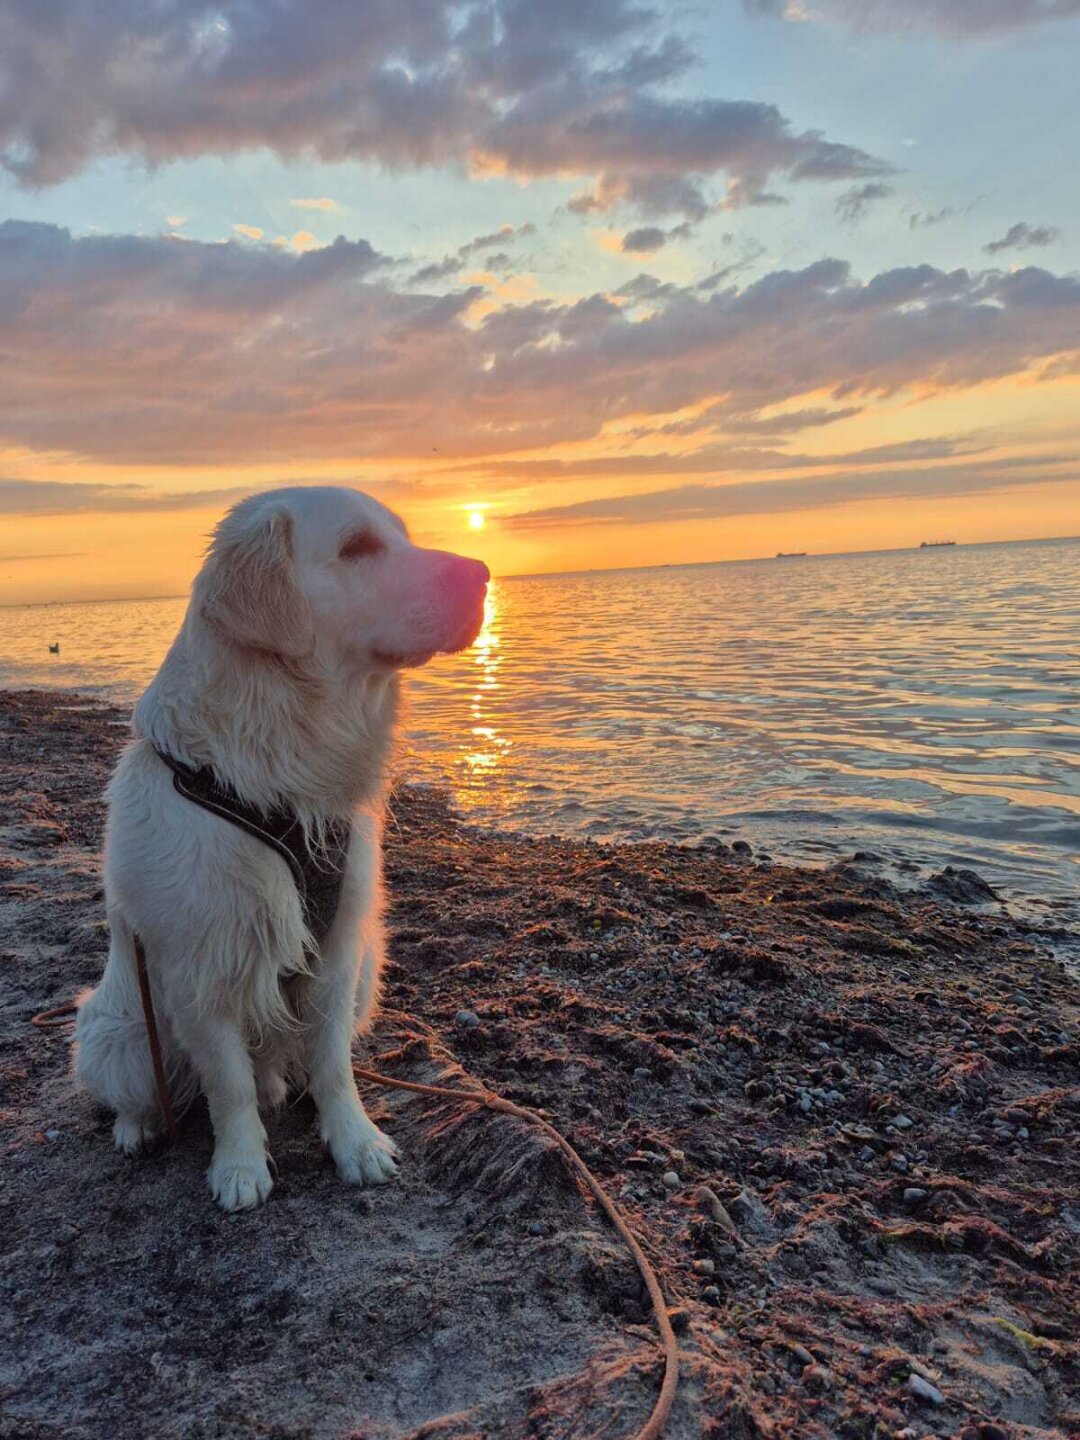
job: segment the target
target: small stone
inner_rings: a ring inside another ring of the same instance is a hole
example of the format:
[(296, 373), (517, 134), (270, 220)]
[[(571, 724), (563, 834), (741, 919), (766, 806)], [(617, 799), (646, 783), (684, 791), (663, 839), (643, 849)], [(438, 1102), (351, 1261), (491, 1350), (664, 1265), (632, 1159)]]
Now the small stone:
[(863, 1163), (868, 1163), (876, 1158), (876, 1153), (872, 1147), (866, 1145), (860, 1150), (858, 1158)]
[(924, 1189), (917, 1187), (909, 1187), (904, 1190), (903, 1195), (903, 1202), (906, 1206), (915, 1207), (921, 1204), (926, 1200), (928, 1192)]
[(702, 1295), (705, 1300), (710, 1303), (719, 1303), (720, 1299), (720, 1290), (716, 1285), (711, 1285), (703, 1288)]
[(910, 1393), (920, 1400), (938, 1406), (942, 1405), (946, 1402), (943, 1394), (932, 1384), (919, 1375), (912, 1373), (908, 1378), (906, 1387)]
[(904, 1114), (900, 1114), (893, 1118), (892, 1123), (895, 1128), (899, 1130), (906, 1130), (912, 1128), (913, 1122), (909, 1117)]
[(645, 1067), (637, 1066), (633, 1072), (634, 1076), (640, 1078), (651, 1078), (651, 1071)]
[(828, 1389), (832, 1384), (832, 1373), (826, 1367), (816, 1364), (812, 1364), (803, 1370), (801, 1378), (804, 1384), (812, 1389), (819, 1390)]
[(679, 1189), (682, 1183), (681, 1178), (676, 1171), (670, 1170), (663, 1174), (662, 1178), (662, 1182), (665, 1187), (670, 1190), (674, 1190)]
[(727, 1210), (716, 1194), (707, 1185), (700, 1185), (697, 1189), (695, 1198), (699, 1211), (721, 1227), (726, 1232), (734, 1238), (740, 1238), (735, 1225)]
[(527, 1230), (528, 1234), (532, 1236), (544, 1236), (546, 1227), (542, 1221), (534, 1220), (528, 1223)]
[(669, 1157), (672, 1162), (682, 1162), (685, 1158), (685, 1152), (678, 1149), (673, 1149), (669, 1151)]
[(809, 1095), (804, 1095), (799, 1099), (797, 1108), (804, 1114), (809, 1114), (813, 1108), (813, 1102)]
[(908, 1157), (901, 1152), (894, 1155), (891, 1159), (891, 1164), (894, 1169), (901, 1173), (906, 1172), (909, 1166)]
[(737, 1223), (744, 1228), (757, 1232), (768, 1230), (771, 1226), (771, 1218), (768, 1210), (758, 1195), (752, 1190), (744, 1189), (731, 1203), (731, 1210)]
[(796, 1344), (791, 1347), (791, 1352), (796, 1359), (804, 1366), (814, 1365), (814, 1358), (810, 1351), (800, 1344)]
[(694, 1273), (702, 1276), (711, 1277), (715, 1271), (715, 1263), (710, 1259), (698, 1259), (693, 1262), (692, 1267)]
[(684, 1307), (673, 1307), (668, 1310), (668, 1317), (675, 1334), (686, 1334), (690, 1327), (690, 1311)]
[(480, 1026), (481, 1022), (480, 1018), (474, 1011), (463, 1009), (457, 1012), (455, 1016), (455, 1023), (467, 1028), (475, 1028)]
[(45, 1131), (45, 1137), (48, 1141), (53, 1142), (60, 1138), (61, 1131), (57, 1129), (49, 1129)]

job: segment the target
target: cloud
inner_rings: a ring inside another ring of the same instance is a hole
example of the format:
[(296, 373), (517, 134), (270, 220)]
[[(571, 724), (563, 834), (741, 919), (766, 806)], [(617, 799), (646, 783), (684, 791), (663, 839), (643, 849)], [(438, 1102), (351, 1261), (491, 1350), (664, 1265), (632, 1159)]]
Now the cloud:
[(637, 0), (416, 0), (353, 7), (334, 0), (260, 6), (245, 0), (174, 0), (159, 6), (124, 0), (106, 6), (56, 0), (47, 6), (8, 6), (0, 26), (0, 163), (22, 183), (39, 186), (60, 183), (104, 155), (128, 154), (152, 166), (177, 159), (269, 149), (285, 159), (372, 161), (396, 170), (469, 166), (473, 172), (586, 179), (596, 204), (632, 205), (649, 217), (672, 212), (699, 219), (709, 206), (705, 185), (718, 176), (739, 204), (767, 199), (766, 181), (851, 180), (882, 173), (888, 168), (858, 147), (795, 128), (773, 105), (665, 91), (695, 61), (691, 47)]
[(886, 183), (872, 181), (844, 192), (835, 202), (835, 212), (842, 222), (853, 225), (862, 219), (876, 201), (889, 197), (894, 193), (894, 188)]
[(908, 211), (909, 230), (916, 230), (929, 228), (969, 214), (988, 197), (980, 195), (964, 206), (947, 205), (936, 211), (928, 212)]
[[(0, 478), (0, 514), (11, 516), (47, 516), (98, 513), (131, 513), (168, 512), (192, 509), (221, 508), (250, 493), (253, 487), (245, 486), (186, 492), (162, 493), (144, 485), (130, 484), (108, 484)], [(7, 559), (52, 557), (28, 557), (8, 556)]]
[[(262, 487), (254, 484), (183, 491), (164, 492), (143, 484), (129, 483), (100, 483), (0, 478), (0, 515), (28, 517), (92, 514), (126, 514), (167, 513), (194, 510), (222, 510)], [(412, 482), (400, 479), (389, 479), (384, 481), (364, 481), (364, 488), (372, 490), (388, 502), (414, 496), (418, 487)], [(271, 482), (272, 488), (279, 486), (299, 486), (326, 483), (302, 478), (287, 477)], [(54, 555), (0, 555), (0, 560), (51, 559), (73, 552), (58, 552)], [(436, 485), (430, 493), (439, 493)]]
[(341, 207), (337, 201), (327, 197), (317, 198), (298, 198), (290, 199), (289, 203), (292, 207), (304, 210), (315, 211), (327, 213), (340, 211)]
[(732, 471), (793, 471), (838, 467), (866, 467), (896, 462), (939, 460), (976, 453), (968, 440), (947, 437), (916, 439), (836, 454), (789, 454), (779, 450), (715, 444), (685, 453), (619, 453), (593, 457), (486, 460), (456, 467), (486, 477), (522, 484), (539, 479), (574, 479), (646, 475), (715, 474)]
[[(985, 465), (919, 468), (853, 475), (842, 471), (810, 479), (737, 482), (723, 485), (695, 483), (664, 490), (594, 500), (521, 512), (504, 517), (502, 523), (511, 529), (524, 530), (569, 526), (676, 522), (795, 512), (871, 500), (928, 499), (957, 496), (1019, 486), (1075, 481), (1075, 474), (1046, 473), (1044, 461), (1034, 461), (1028, 474), (1023, 465)], [(1054, 463), (1075, 463), (1075, 457), (1060, 457)]]
[(0, 564), (14, 564), (22, 562), (50, 560), (62, 558), (83, 558), (86, 552), (45, 552), (36, 554), (26, 553), (0, 553)]
[(831, 410), (820, 407), (809, 407), (773, 416), (746, 415), (730, 416), (724, 420), (724, 429), (729, 433), (743, 433), (773, 435), (800, 431), (807, 428), (815, 428), (835, 423), (862, 413), (862, 406), (849, 406)]
[(365, 240), (344, 241), (302, 254), (263, 244), (179, 242), (166, 236), (73, 236), (63, 228), (39, 223), (0, 223), (0, 352), (17, 357), (0, 392), (0, 443), (117, 462), (174, 464), (419, 456), (461, 461), (591, 438), (617, 420), (663, 418), (697, 407), (705, 439), (732, 417), (809, 403), (848, 408), (908, 390), (922, 394), (1070, 364), (1080, 333), (1080, 278), (1030, 266), (1012, 272), (903, 266), (861, 280), (835, 258), (706, 291), (640, 277), (615, 297), (597, 293), (573, 300), (510, 292), (487, 315), (474, 316), (480, 285), (444, 293), (393, 287), (387, 262)]
[[(463, 244), (454, 254), (444, 256), (442, 260), (424, 265), (412, 275), (412, 284), (423, 286), (456, 276), (471, 259), (494, 246), (504, 245), (517, 239), (535, 234), (536, 226), (531, 223), (525, 223), (517, 227), (505, 223), (495, 231), (483, 234)], [(507, 268), (511, 262), (508, 252), (485, 257), (484, 262), (489, 270), (498, 270)]]
[(262, 240), (264, 236), (264, 232), (261, 228), (241, 223), (233, 224), (232, 230), (244, 237), (253, 241), (258, 241)]
[(286, 243), (296, 252), (302, 254), (315, 249), (321, 248), (322, 244), (310, 231), (302, 230), (296, 232)]
[(984, 252), (992, 255), (1008, 249), (1025, 249), (1048, 246), (1060, 237), (1060, 232), (1056, 227), (1042, 226), (1030, 226), (1024, 222), (1018, 222), (1010, 227), (1004, 236), (983, 246)]
[(687, 222), (666, 230), (653, 226), (640, 227), (626, 233), (621, 239), (621, 250), (625, 253), (654, 253), (673, 240), (687, 239), (692, 234), (692, 226)]
[(1080, 16), (1080, 0), (814, 0), (805, 6), (790, 0), (743, 0), (744, 8), (748, 13), (781, 17), (791, 20), (821, 20), (840, 22), (857, 28), (902, 31), (938, 30), (959, 37), (974, 37), (1059, 20), (1066, 20)]

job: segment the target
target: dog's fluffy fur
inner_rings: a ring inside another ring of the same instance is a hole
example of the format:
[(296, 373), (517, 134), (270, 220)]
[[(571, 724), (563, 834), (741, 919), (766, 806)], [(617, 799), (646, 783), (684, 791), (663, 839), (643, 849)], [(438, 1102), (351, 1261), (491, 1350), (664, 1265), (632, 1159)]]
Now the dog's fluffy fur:
[[(395, 1175), (395, 1145), (365, 1115), (350, 1069), (354, 1030), (370, 1023), (377, 1002), (383, 955), (380, 852), (386, 769), (398, 702), (398, 669), (471, 644), (481, 625), (487, 570), (481, 563), (411, 545), (399, 520), (372, 498), (349, 489), (307, 488), (268, 492), (240, 503), (218, 526), (181, 629), (134, 715), (135, 733), (109, 785), (104, 879), (111, 946), (102, 982), (80, 1000), (75, 1070), (82, 1086), (116, 1113), (116, 1145), (130, 1152), (157, 1136), (161, 1123), (134, 964), (134, 935), (144, 943), (171, 1094), (181, 1109), (201, 1087), (208, 1101), (216, 1141), (208, 1184), (227, 1211), (256, 1205), (272, 1190), (261, 1110), (279, 1106), (293, 1086), (306, 1084), (318, 1109), (322, 1136), (346, 1182), (381, 1184)], [(286, 862), (264, 843), (180, 796), (151, 742), (191, 766), (209, 766), (245, 800), (265, 809), (284, 803), (294, 809), (314, 847), (327, 820), (351, 816), (352, 840), (339, 910), (326, 941), (314, 948)]]

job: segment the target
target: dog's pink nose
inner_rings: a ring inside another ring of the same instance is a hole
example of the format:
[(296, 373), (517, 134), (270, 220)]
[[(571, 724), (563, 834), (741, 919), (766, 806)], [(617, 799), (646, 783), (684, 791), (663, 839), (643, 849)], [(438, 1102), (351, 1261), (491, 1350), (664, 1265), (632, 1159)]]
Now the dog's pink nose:
[(487, 584), (490, 578), (489, 568), (482, 561), (455, 555), (450, 557), (449, 569), (451, 582), (457, 586), (470, 589), (479, 588)]

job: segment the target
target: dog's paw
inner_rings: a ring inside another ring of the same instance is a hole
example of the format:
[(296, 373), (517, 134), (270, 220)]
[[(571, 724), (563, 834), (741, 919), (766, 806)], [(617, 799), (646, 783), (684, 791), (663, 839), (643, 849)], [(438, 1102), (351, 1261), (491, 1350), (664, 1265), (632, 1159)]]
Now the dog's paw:
[(161, 1123), (159, 1117), (133, 1114), (118, 1114), (113, 1125), (113, 1136), (116, 1147), (127, 1155), (134, 1155), (153, 1144), (161, 1133)]
[(354, 1185), (381, 1185), (395, 1179), (398, 1173), (398, 1149), (394, 1142), (366, 1118), (347, 1138), (331, 1138), (328, 1143), (340, 1176), (346, 1183)]
[(228, 1212), (252, 1208), (264, 1202), (271, 1194), (272, 1180), (265, 1155), (247, 1158), (215, 1155), (207, 1176), (212, 1194), (221, 1208)]

